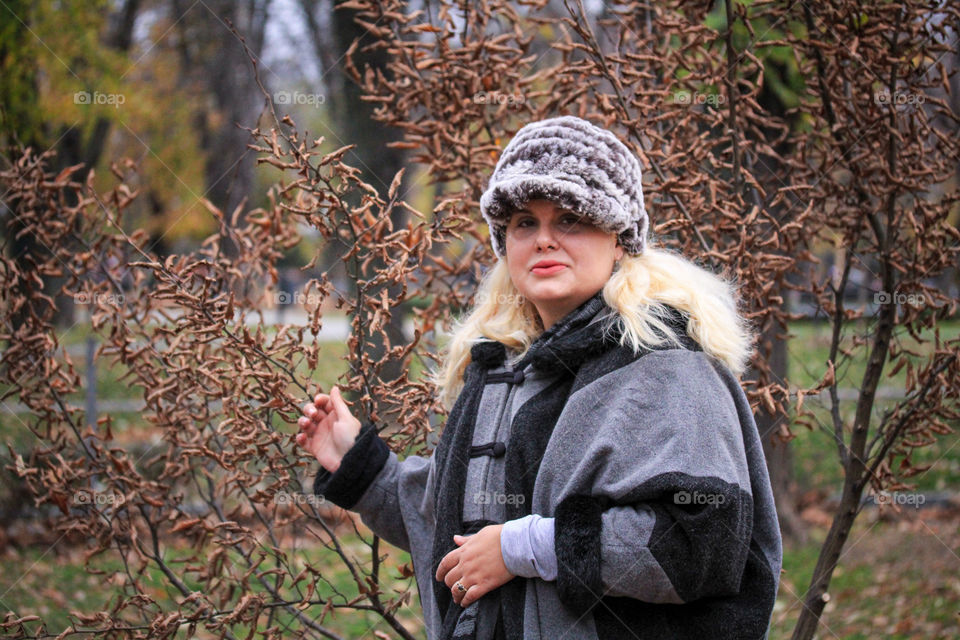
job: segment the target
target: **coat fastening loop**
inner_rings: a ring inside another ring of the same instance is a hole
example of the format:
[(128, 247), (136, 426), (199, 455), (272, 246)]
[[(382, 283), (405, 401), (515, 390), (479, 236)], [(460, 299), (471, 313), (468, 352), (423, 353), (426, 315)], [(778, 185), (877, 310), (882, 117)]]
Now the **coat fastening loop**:
[(488, 374), (485, 384), (503, 383), (505, 382), (515, 384), (515, 385), (520, 384), (526, 379), (522, 368), (514, 371), (501, 373)]
[(506, 451), (506, 446), (504, 442), (498, 441), (470, 447), (470, 457), (478, 457), (486, 455), (495, 458), (503, 456)]

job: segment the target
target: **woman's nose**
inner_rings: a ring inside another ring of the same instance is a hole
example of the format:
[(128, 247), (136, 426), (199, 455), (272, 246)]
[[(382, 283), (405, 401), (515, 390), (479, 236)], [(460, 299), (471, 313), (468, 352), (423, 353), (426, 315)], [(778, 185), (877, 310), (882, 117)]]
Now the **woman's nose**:
[(536, 240), (536, 248), (540, 250), (557, 247), (557, 241), (555, 237), (555, 231), (550, 224), (540, 224), (536, 233), (535, 242)]

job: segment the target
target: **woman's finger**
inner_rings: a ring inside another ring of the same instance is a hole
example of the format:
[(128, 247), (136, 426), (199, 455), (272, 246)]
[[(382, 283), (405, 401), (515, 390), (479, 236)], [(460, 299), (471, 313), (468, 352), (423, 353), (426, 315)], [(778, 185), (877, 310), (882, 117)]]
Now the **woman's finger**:
[(342, 419), (351, 414), (340, 392), (338, 387), (334, 386), (330, 396), (333, 406), (337, 413), (339, 418)]
[(478, 584), (469, 586), (459, 603), (461, 607), (465, 608), (482, 597), (487, 592)]
[(307, 403), (304, 407), (303, 413), (307, 418), (315, 423), (318, 423), (326, 417), (327, 413), (312, 403)]
[(449, 569), (444, 563), (446, 559), (446, 556), (439, 564), (434, 578), (438, 581), (444, 581), (445, 576)]
[(307, 431), (313, 423), (309, 418), (305, 417), (300, 417), (297, 421), (301, 431)]
[(436, 581), (444, 581), (446, 576), (450, 570), (458, 564), (458, 558), (455, 554), (456, 550), (447, 554), (440, 562), (436, 574)]
[(463, 568), (459, 563), (446, 574), (443, 580), (448, 588), (453, 588), (457, 581), (462, 580), (464, 574), (463, 572)]

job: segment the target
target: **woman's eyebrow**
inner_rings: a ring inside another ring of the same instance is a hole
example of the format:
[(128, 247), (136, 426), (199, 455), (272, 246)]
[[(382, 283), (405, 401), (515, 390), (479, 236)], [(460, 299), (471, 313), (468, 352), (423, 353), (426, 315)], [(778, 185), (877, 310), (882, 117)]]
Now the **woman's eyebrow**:
[[(558, 208), (556, 215), (572, 214), (581, 217), (585, 217), (585, 214), (581, 214), (571, 209), (565, 208)], [(523, 208), (513, 209), (512, 213), (515, 214), (523, 213), (524, 214), (535, 215), (529, 209)]]

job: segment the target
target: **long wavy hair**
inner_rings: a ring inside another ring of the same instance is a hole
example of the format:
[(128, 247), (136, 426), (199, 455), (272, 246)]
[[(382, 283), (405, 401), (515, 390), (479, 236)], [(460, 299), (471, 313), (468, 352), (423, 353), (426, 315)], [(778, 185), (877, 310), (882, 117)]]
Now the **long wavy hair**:
[[(615, 270), (602, 288), (603, 298), (621, 322), (620, 345), (629, 344), (635, 354), (645, 347), (661, 346), (667, 341), (680, 348), (680, 343), (664, 322), (667, 304), (689, 315), (688, 334), (710, 355), (720, 360), (738, 377), (745, 371), (752, 355), (755, 330), (738, 310), (739, 299), (736, 284), (701, 267), (675, 251), (649, 244), (642, 255), (623, 254), (619, 269)], [(427, 374), (437, 386), (440, 400), (450, 410), (463, 385), (463, 373), (471, 358), (470, 347), (479, 340), (490, 339), (502, 342), (513, 355), (509, 361), (515, 365), (544, 329), (535, 306), (518, 291), (511, 280), (505, 259), (500, 259), (483, 277), (474, 296), (474, 304), (454, 325), (451, 338), (445, 348), (439, 369)]]

